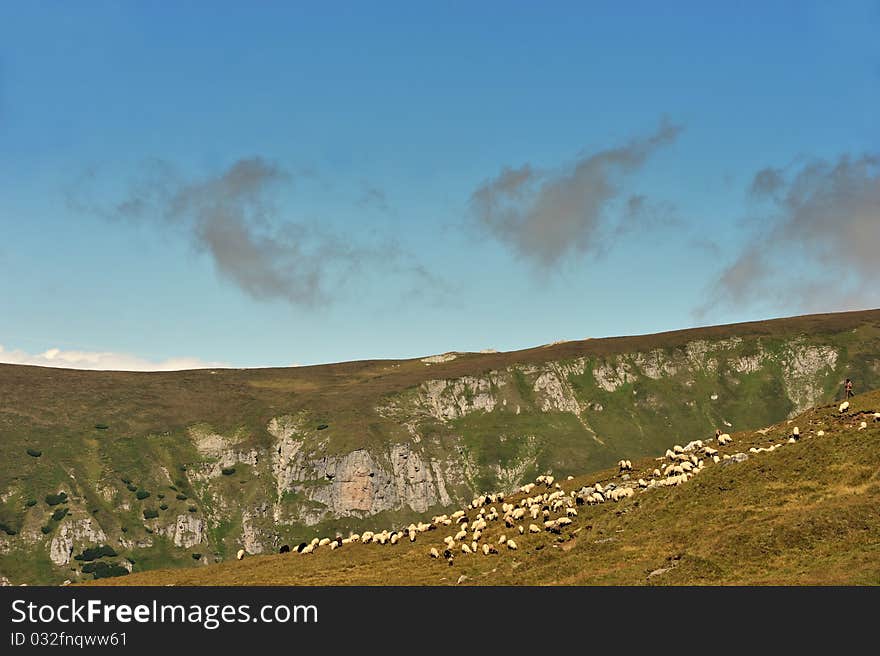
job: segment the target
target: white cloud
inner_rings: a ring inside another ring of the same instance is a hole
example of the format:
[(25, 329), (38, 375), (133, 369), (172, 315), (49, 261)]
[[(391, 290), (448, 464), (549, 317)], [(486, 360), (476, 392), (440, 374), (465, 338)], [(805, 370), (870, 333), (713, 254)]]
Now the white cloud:
[(208, 362), (192, 357), (183, 357), (171, 358), (159, 361), (151, 361), (134, 355), (122, 353), (67, 350), (52, 348), (36, 355), (20, 350), (7, 350), (0, 344), (0, 363), (31, 365), (48, 367), (95, 370), (142, 371), (171, 371), (229, 366), (219, 362)]

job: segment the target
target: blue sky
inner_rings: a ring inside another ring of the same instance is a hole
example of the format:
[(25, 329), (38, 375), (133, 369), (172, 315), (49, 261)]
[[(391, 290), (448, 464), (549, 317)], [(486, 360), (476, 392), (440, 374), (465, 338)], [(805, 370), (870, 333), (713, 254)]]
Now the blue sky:
[(880, 2), (617, 3), (260, 3), (75, 3), (1, 2), (0, 13), (0, 361), (106, 368), (169, 368), (219, 363), (239, 367), (419, 356), (452, 350), (517, 349), (563, 339), (635, 334), (804, 313), (880, 307), (880, 260), (869, 245), (880, 243)]

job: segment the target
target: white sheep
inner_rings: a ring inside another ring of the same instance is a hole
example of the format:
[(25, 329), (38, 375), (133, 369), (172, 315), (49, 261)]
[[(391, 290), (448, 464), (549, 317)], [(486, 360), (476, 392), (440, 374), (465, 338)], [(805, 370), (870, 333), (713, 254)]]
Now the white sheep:
[(461, 541), (467, 538), (467, 530), (463, 529), (459, 531), (459, 532), (455, 534), (454, 539), (456, 541)]
[(540, 533), (541, 529), (537, 526), (534, 524), (530, 524), (529, 527), (529, 532), (532, 533)]
[(507, 544), (508, 549), (512, 550), (516, 550), (517, 546), (514, 540), (507, 540), (506, 544)]
[(507, 540), (507, 538), (505, 534), (501, 534), (499, 537), (498, 542), (498, 544), (504, 544)]
[(846, 412), (849, 408), (850, 405), (848, 401), (845, 401), (839, 405), (839, 412), (842, 413)]
[(867, 423), (865, 421), (861, 421), (859, 426), (858, 430), (862, 430), (866, 428), (867, 427)]
[(520, 535), (523, 535), (525, 530), (523, 525), (518, 525), (517, 529)]
[(566, 507), (566, 515), (570, 517), (575, 516), (578, 514), (576, 509), (572, 507), (568, 507), (567, 509)]
[(439, 553), (437, 549), (433, 547), (431, 547), (429, 551), (429, 556), (436, 559), (439, 558)]
[(246, 553), (244, 549), (239, 549), (236, 555), (237, 560), (241, 560), (244, 558), (245, 554)]
[(819, 437), (823, 437), (825, 434), (824, 430), (820, 430), (817, 432), (817, 436)]
[(684, 451), (683, 447), (679, 445), (674, 445), (673, 448), (673, 452), (677, 454), (683, 453)]
[(300, 553), (304, 554), (308, 554), (313, 553), (316, 547), (316, 545), (314, 544), (310, 544), (305, 547), (304, 547)]
[(461, 552), (465, 554), (469, 554), (473, 553), (470, 547), (465, 543), (464, 542), (461, 546)]
[(726, 445), (732, 442), (732, 439), (730, 435), (726, 433), (722, 433), (717, 439), (718, 443), (722, 445)]
[(321, 538), (318, 542), (319, 547), (328, 545), (331, 541), (330, 539), (325, 537), (326, 538)]

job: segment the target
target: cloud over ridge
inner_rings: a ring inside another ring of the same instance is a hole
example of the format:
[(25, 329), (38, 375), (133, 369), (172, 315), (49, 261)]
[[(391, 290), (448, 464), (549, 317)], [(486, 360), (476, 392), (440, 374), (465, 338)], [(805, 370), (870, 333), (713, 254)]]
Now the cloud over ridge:
[[(551, 266), (572, 252), (582, 253), (597, 252), (603, 249), (607, 240), (616, 230), (605, 215), (608, 204), (623, 193), (621, 180), (641, 168), (653, 153), (676, 140), (683, 128), (664, 119), (654, 133), (646, 137), (634, 138), (624, 145), (582, 155), (574, 162), (558, 171), (540, 170), (527, 163), (517, 168), (504, 166), (497, 176), (484, 182), (470, 196), (470, 208), (479, 225), (515, 252), (544, 266)], [(632, 195), (627, 202), (627, 213), (631, 220), (638, 216), (647, 199), (642, 195)]]

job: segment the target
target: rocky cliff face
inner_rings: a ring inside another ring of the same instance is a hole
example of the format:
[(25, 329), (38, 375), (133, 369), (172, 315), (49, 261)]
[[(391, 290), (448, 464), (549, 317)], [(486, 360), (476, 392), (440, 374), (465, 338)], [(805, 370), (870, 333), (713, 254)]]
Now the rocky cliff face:
[[(224, 559), (241, 547), (251, 554), (276, 550), (280, 544), (374, 525), (387, 526), (418, 514), (464, 502), (480, 490), (515, 488), (538, 471), (564, 473), (610, 465), (621, 456), (638, 457), (669, 443), (669, 430), (681, 431), (683, 443), (723, 425), (730, 431), (778, 421), (832, 397), (851, 360), (841, 345), (799, 337), (783, 340), (734, 337), (716, 340), (694, 340), (677, 347), (510, 366), (457, 377), (429, 377), (419, 384), (382, 398), (372, 407), (373, 425), (388, 433), (381, 441), (348, 435), (343, 448), (333, 430), (317, 430), (310, 411), (274, 416), (259, 435), (245, 429), (226, 434), (198, 422), (188, 427), (182, 441), (167, 437), (168, 448), (187, 454), (188, 465), (176, 468), (170, 458), (142, 461), (137, 481), (127, 483), (106, 466), (91, 480), (73, 476), (61, 490), (68, 494), (68, 515), (40, 530), (48, 512), (42, 502), (27, 508), (20, 531), (0, 533), (0, 575), (17, 583), (16, 558), (36, 548), (51, 565), (46, 581), (81, 576), (71, 558), (87, 547), (107, 544), (130, 555), (128, 568), (144, 555), (149, 563), (182, 564)], [(24, 504), (24, 493), (13, 487), (3, 492), (3, 502)], [(132, 488), (147, 488), (152, 494), (145, 500), (133, 495)], [(446, 356), (423, 363), (430, 368), (454, 359)], [(862, 367), (880, 374), (877, 358)]]

